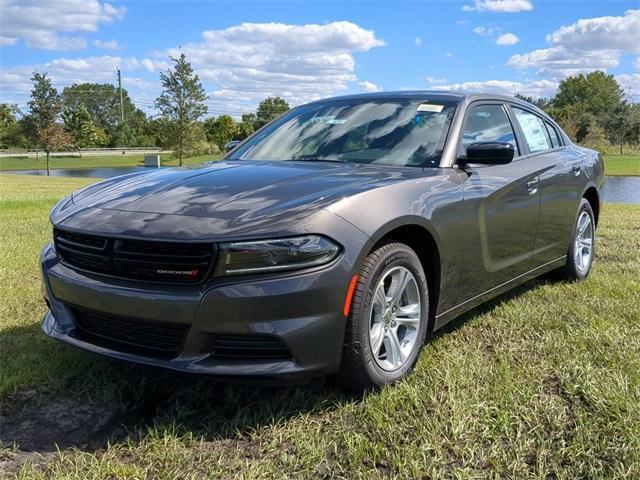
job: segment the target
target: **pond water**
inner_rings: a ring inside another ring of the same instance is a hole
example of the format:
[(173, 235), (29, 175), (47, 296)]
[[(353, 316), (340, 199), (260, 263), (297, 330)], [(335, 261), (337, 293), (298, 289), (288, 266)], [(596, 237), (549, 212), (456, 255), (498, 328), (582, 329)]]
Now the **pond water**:
[[(85, 168), (53, 169), (50, 172), (51, 176), (69, 177), (86, 178), (90, 177), (101, 178), (108, 178), (133, 173), (153, 170), (158, 167), (133, 166), (135, 167), (115, 167), (93, 168)], [(36, 170), (26, 170), (4, 171), (3, 173), (32, 175), (41, 176), (46, 176), (47, 172), (43, 169), (38, 169)]]
[(636, 204), (640, 204), (640, 176), (608, 176), (606, 179), (604, 201), (607, 202), (612, 202)]
[[(605, 194), (604, 201), (609, 202), (640, 204), (640, 176), (608, 176), (606, 179)], [(145, 171), (149, 171), (156, 167), (107, 167), (105, 168), (54, 169), (50, 171), (52, 176), (73, 177), (85, 177), (108, 178), (120, 175)], [(46, 176), (46, 170), (22, 170), (20, 171), (5, 171), (4, 173)]]

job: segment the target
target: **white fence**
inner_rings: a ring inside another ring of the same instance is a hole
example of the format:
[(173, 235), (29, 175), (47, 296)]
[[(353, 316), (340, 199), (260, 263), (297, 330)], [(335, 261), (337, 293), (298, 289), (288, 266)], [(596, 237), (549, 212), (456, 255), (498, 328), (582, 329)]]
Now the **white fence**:
[[(169, 154), (173, 152), (169, 150), (163, 150), (159, 148), (147, 147), (135, 147), (131, 148), (125, 147), (120, 148), (106, 148), (84, 149), (60, 152), (51, 152), (50, 157), (77, 157), (77, 158), (93, 156), (126, 156), (152, 154)], [(22, 151), (0, 151), (0, 158), (12, 157), (31, 158), (37, 158), (45, 156), (44, 152), (40, 150), (24, 150)]]

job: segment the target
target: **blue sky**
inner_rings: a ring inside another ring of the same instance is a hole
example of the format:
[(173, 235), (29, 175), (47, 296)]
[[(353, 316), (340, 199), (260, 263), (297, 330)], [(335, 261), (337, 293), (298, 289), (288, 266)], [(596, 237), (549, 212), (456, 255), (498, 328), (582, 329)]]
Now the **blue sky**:
[(200, 75), (207, 92), (211, 114), (231, 113), (235, 115), (252, 110), (260, 99), (268, 95), (281, 95), (293, 105), (321, 97), (361, 91), (440, 88), (485, 90), (541, 96), (552, 95), (559, 81), (571, 74), (601, 69), (614, 74), (636, 100), (640, 92), (640, 1), (568, 1), (514, 0), (331, 2), (179, 2), (68, 0), (62, 2), (38, 0), (0, 0), (0, 101), (17, 103), (23, 109), (28, 96), (30, 75), (33, 70), (48, 71), (57, 87), (88, 81), (115, 83), (115, 66), (122, 68), (124, 83), (134, 101), (146, 111), (153, 114), (153, 100), (159, 92), (158, 72), (168, 67), (168, 55), (176, 55), (181, 47)]

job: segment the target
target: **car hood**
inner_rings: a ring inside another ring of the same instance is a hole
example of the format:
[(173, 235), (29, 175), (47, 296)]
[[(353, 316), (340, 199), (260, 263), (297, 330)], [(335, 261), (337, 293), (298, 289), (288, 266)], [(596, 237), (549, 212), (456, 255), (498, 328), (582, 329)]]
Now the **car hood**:
[(132, 212), (177, 215), (197, 217), (245, 219), (303, 210), (308, 213), (323, 208), (336, 201), (363, 191), (423, 175), (422, 169), (403, 167), (385, 167), (319, 162), (222, 161), (189, 168), (170, 168), (109, 179), (72, 194), (75, 206)]

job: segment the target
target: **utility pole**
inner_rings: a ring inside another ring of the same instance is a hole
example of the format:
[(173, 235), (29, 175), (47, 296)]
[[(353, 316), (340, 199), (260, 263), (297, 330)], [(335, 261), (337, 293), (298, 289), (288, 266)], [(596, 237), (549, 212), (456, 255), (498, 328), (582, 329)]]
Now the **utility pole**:
[(123, 96), (122, 83), (121, 72), (119, 68), (117, 68), (118, 82), (120, 98), (120, 106), (121, 120), (121, 124), (124, 124), (124, 115)]

